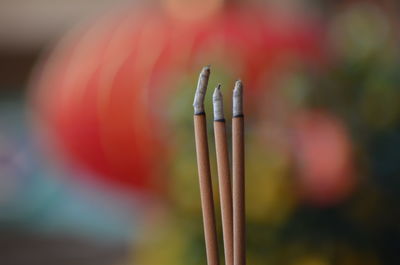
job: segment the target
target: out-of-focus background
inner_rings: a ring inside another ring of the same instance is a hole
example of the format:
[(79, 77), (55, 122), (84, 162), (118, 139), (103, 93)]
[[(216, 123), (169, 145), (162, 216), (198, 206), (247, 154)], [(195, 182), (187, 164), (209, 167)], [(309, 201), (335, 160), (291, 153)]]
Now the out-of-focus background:
[[(236, 78), (241, 78), (245, 85), (246, 137), (246, 188), (248, 264), (317, 265), (400, 265), (400, 154), (400, 79), (399, 2), (394, 0), (269, 0), (202, 0), (117, 1), (105, 0), (26, 0), (10, 1), (2, 0), (0, 7), (0, 264), (15, 265), (53, 264), (162, 265), (197, 265), (206, 264), (195, 158), (191, 106), (198, 74), (202, 66), (212, 64), (211, 88), (221, 81), (226, 102), (226, 112), (229, 118), (231, 89)], [(218, 196), (210, 105), (208, 104), (210, 149), (216, 200)]]

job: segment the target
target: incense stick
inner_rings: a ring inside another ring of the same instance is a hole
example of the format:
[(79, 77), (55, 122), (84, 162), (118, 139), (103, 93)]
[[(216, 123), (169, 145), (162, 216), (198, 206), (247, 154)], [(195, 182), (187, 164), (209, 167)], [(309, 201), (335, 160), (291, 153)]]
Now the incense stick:
[(206, 118), (204, 107), (204, 101), (210, 73), (210, 66), (205, 66), (200, 74), (197, 88), (193, 105), (194, 107), (194, 121), (195, 137), (198, 169), (203, 220), (204, 231), (206, 248), (207, 262), (208, 265), (218, 265), (219, 261), (217, 241), (217, 237), (215, 219), (215, 214), (213, 197), (210, 167), (207, 135)]
[(234, 265), (246, 265), (245, 227), (245, 196), (244, 192), (245, 190), (244, 167), (244, 126), (243, 103), (243, 88), (242, 83), (239, 79), (235, 85), (233, 93), (233, 107), (232, 130), (232, 153), (233, 174), (232, 172), (233, 180), (233, 218), (234, 240)]
[(214, 118), (214, 130), (216, 149), (217, 164), (220, 196), (222, 221), (225, 261), (225, 265), (233, 265), (233, 220), (232, 197), (232, 192), (230, 174), (229, 160), (227, 144), (225, 120), (223, 110), (223, 98), (220, 89), (221, 85), (218, 85), (213, 94)]

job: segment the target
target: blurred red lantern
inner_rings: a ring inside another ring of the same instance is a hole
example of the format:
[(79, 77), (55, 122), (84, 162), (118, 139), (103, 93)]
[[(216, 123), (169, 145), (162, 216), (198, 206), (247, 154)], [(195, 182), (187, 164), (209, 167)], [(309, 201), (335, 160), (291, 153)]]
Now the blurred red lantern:
[(346, 198), (352, 191), (356, 180), (354, 169), (351, 142), (344, 125), (337, 119), (327, 113), (321, 112), (305, 112), (297, 115), (295, 119), (295, 143), (294, 150), (299, 176), (298, 180), (304, 197), (310, 201), (319, 205), (324, 206), (334, 204), (339, 202)]
[[(233, 78), (241, 77), (255, 95), (258, 90), (266, 88), (266, 74), (273, 67), (278, 67), (283, 54), (304, 58), (308, 61), (317, 61), (321, 58), (318, 27), (303, 18), (297, 17), (285, 19), (269, 14), (258, 8), (228, 8), (214, 11), (196, 19), (183, 18), (159, 9), (142, 10), (122, 15), (108, 17), (67, 36), (44, 64), (36, 80), (34, 100), (38, 118), (58, 145), (62, 153), (74, 163), (92, 171), (103, 180), (131, 189), (151, 190), (165, 182), (157, 170), (161, 161), (165, 161), (167, 146), (162, 144), (165, 123), (161, 106), (168, 106), (167, 93), (177, 87), (181, 81), (199, 70), (203, 64), (213, 63), (223, 66)], [(193, 79), (192, 86), (197, 82)]]

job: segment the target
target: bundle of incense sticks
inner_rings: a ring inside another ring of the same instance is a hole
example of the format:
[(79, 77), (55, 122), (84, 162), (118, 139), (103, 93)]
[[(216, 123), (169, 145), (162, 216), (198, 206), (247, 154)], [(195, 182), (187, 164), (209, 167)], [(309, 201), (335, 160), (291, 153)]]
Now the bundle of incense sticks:
[[(213, 94), (214, 120), (214, 129), (219, 187), (220, 195), (225, 261), (225, 265), (246, 265), (245, 236), (244, 169), (244, 126), (243, 103), (243, 88), (242, 83), (239, 79), (235, 84), (233, 95), (232, 132), (232, 182), (231, 179), (225, 122), (223, 107), (223, 100), (221, 90), (221, 85), (218, 85)], [(199, 179), (205, 241), (206, 246), (207, 262), (208, 265), (219, 265), (219, 260), (214, 205), (211, 176), (207, 135), (206, 115), (204, 108), (204, 100), (208, 84), (210, 73), (210, 67), (206, 66), (202, 70), (200, 74), (193, 104), (194, 108), (194, 123), (197, 160)]]

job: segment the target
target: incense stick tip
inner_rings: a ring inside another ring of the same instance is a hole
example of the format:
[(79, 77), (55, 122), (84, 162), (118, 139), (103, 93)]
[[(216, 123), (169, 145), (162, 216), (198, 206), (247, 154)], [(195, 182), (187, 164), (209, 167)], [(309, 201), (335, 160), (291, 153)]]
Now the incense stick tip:
[(241, 80), (237, 80), (233, 91), (233, 115), (234, 117), (243, 115), (243, 85)]
[(207, 65), (203, 67), (200, 75), (209, 75), (210, 73), (211, 66), (209, 65)]
[(196, 114), (200, 114), (204, 113), (204, 100), (208, 84), (210, 73), (210, 67), (209, 65), (204, 67), (203, 68), (199, 76), (197, 87), (193, 104), (194, 108), (194, 113)]
[(221, 85), (220, 83), (215, 89), (213, 95), (213, 102), (220, 100), (222, 100)]
[(237, 96), (241, 96), (243, 88), (243, 84), (241, 80), (240, 79), (235, 82), (234, 93), (234, 97), (235, 95)]
[(214, 116), (214, 120), (217, 121), (222, 120), (224, 119), (223, 108), (223, 99), (221, 91), (221, 84), (217, 84), (219, 85), (215, 88), (213, 95), (213, 100)]

